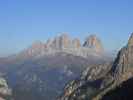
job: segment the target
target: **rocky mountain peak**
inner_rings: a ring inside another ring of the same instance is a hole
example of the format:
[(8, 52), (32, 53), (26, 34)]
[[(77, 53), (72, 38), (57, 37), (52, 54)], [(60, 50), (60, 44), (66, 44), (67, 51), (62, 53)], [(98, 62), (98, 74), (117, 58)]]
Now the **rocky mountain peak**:
[(77, 38), (72, 39), (67, 33), (62, 33), (61, 35), (57, 36), (56, 37), (52, 39), (49, 39), (45, 42), (47, 43), (40, 42), (42, 41), (37, 41), (32, 44), (29, 48), (24, 50), (25, 51), (22, 51), (20, 56), (25, 57), (41, 57), (47, 55), (51, 55), (52, 53), (52, 55), (58, 52), (62, 52), (74, 55), (83, 57), (87, 57), (91, 55), (93, 56), (102, 57), (102, 56), (104, 53), (104, 52), (100, 39), (97, 38), (96, 35), (90, 35), (86, 40), (83, 46), (81, 44), (79, 39)]
[[(119, 52), (116, 59), (112, 68), (112, 71), (117, 78), (120, 74), (120, 76), (123, 75), (128, 72), (128, 73), (132, 74), (133, 66), (132, 68), (133, 64), (133, 34), (131, 34), (131, 35), (128, 42), (127, 46), (123, 47)], [(129, 77), (131, 76), (127, 76), (127, 78)]]
[(72, 40), (72, 45), (73, 43), (74, 48), (78, 48), (81, 47), (81, 44), (79, 39), (77, 38), (76, 38)]
[(53, 39), (52, 41), (52, 39), (48, 39), (46, 43), (47, 48), (53, 47), (52, 46)]
[(60, 37), (65, 38), (69, 38), (69, 34), (64, 32), (64, 33), (61, 34)]
[(82, 45), (85, 47), (91, 48), (98, 52), (103, 52), (104, 50), (100, 39), (95, 35), (89, 35), (91, 36), (87, 37), (85, 43)]
[(60, 42), (61, 46), (60, 44), (61, 48), (66, 48), (70, 47), (71, 40), (68, 34), (67, 33), (63, 33), (60, 37)]
[(101, 86), (104, 87), (104, 91), (103, 91), (96, 96), (93, 100), (102, 100), (101, 97), (103, 97), (106, 93), (107, 95), (109, 91), (111, 91), (116, 88), (116, 87), (121, 85), (121, 83), (122, 83), (133, 77), (133, 32), (130, 37), (126, 46), (124, 47), (119, 51), (117, 56), (114, 62), (113, 63), (111, 70), (112, 71), (109, 71), (108, 75), (105, 76), (104, 81), (103, 81)]
[(18, 56), (22, 57), (26, 58), (24, 57), (29, 57), (38, 55), (42, 54), (47, 47), (46, 44), (40, 41), (35, 41), (30, 47), (21, 52), (20, 51), (20, 55), (19, 53)]
[(53, 46), (53, 48), (60, 49), (66, 48), (70, 47), (70, 38), (68, 34), (66, 33), (62, 33), (62, 35), (58, 36), (54, 39), (52, 44)]
[(128, 46), (133, 46), (133, 34), (132, 32), (128, 42)]
[[(133, 35), (132, 33), (129, 39), (128, 44), (119, 51), (117, 56), (114, 62), (112, 62), (106, 65), (107, 64), (98, 65), (91, 67), (89, 67), (85, 70), (80, 78), (71, 82), (72, 83), (68, 84), (64, 90), (64, 93), (60, 100), (85, 100), (87, 96), (87, 100), (101, 100), (102, 96), (104, 96), (107, 92), (112, 90), (113, 89), (117, 86), (118, 86), (125, 81), (133, 77)], [(94, 41), (96, 38), (95, 36), (91, 36), (91, 38), (89, 42), (87, 40), (85, 44), (85, 45), (90, 46), (92, 45)], [(93, 92), (92, 94), (87, 91), (92, 88), (93, 88)], [(99, 86), (91, 86), (93, 85), (89, 83), (97, 84)], [(96, 94), (94, 93), (98, 91), (97, 90), (101, 92), (97, 93)], [(91, 96), (93, 93), (94, 97), (91, 97)], [(100, 78), (100, 82), (99, 84), (99, 80)], [(96, 89), (96, 91), (94, 90), (95, 89)]]
[(31, 46), (31, 48), (36, 49), (34, 48), (39, 48), (45, 45), (40, 41), (35, 41)]

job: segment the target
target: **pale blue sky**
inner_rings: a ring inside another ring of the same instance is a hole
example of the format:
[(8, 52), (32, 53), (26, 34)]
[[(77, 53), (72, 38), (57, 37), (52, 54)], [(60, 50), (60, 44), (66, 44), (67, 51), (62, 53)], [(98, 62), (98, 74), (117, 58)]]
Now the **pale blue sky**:
[(46, 40), (50, 37), (54, 37), (55, 36), (61, 32), (67, 32), (73, 37), (78, 37), (83, 41), (84, 38), (89, 35), (94, 33), (100, 37), (103, 43), (105, 48), (108, 50), (114, 50), (118, 49), (126, 43), (129, 36), (132, 31), (133, 33), (133, 0), (1, 0), (0, 3), (0, 56), (2, 56), (12, 54), (20, 51), (24, 48), (28, 47), (33, 42), (37, 40), (45, 41)]

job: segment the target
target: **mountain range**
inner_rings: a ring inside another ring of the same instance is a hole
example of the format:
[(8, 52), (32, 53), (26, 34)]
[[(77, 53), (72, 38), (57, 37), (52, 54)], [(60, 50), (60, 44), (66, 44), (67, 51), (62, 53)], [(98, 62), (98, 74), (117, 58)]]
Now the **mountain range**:
[(42, 43), (41, 41), (37, 41), (31, 45), (28, 49), (23, 50), (20, 54), (23, 56), (28, 57), (26, 56), (31, 57), (41, 57), (41, 56), (54, 54), (59, 52), (63, 52), (77, 56), (86, 57), (91, 55), (96, 56), (102, 57), (101, 56), (103, 53), (104, 55), (104, 49), (100, 40), (96, 35), (90, 35), (90, 36), (86, 38), (86, 39), (82, 46), (81, 43), (79, 39), (77, 38), (73, 39), (72, 40), (68, 34), (63, 33), (62, 35), (58, 36), (53, 39), (49, 39), (45, 42), (47, 43)]
[[(68, 84), (66, 86), (63, 93), (59, 99), (60, 100), (129, 100), (129, 96), (130, 97), (132, 97), (131, 94), (133, 89), (131, 85), (133, 76), (133, 54), (133, 33), (132, 33), (128, 41), (127, 45), (122, 48), (118, 53), (117, 56), (113, 62), (95, 65), (91, 67), (89, 67), (84, 71), (83, 71), (81, 76), (78, 78), (72, 81)], [(130, 98), (131, 99), (133, 98)]]
[(84, 43), (82, 44), (79, 39), (75, 38), (76, 39), (71, 39), (68, 35), (63, 33), (63, 34), (52, 39), (48, 39), (46, 43), (41, 42), (37, 41), (27, 48), (26, 48), (20, 52), (20, 53), (3, 58), (0, 59), (0, 69), (1, 76), (5, 78), (7, 80), (9, 87), (11, 87), (14, 100), (55, 100), (62, 93), (63, 89), (68, 82), (80, 76), (81, 72), (87, 68), (91, 68), (92, 65), (101, 64), (112, 61), (112, 57), (105, 52), (104, 48), (100, 39), (95, 35), (91, 35), (85, 39)]

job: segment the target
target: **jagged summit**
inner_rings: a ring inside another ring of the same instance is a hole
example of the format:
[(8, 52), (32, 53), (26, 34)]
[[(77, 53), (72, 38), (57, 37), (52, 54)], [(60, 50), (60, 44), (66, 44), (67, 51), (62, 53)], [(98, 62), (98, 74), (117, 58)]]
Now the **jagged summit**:
[(34, 42), (31, 46), (31, 48), (35, 49), (33, 48), (39, 48), (45, 45), (44, 44), (44, 43), (38, 40)]
[(87, 37), (85, 43), (83, 45), (84, 47), (91, 48), (97, 51), (98, 52), (103, 52), (104, 50), (100, 39), (95, 35), (89, 35), (91, 36)]
[(128, 42), (128, 46), (133, 46), (133, 34), (132, 32)]
[(76, 48), (80, 48), (81, 47), (81, 43), (79, 39), (77, 38), (76, 38), (72, 40), (73, 47)]
[(129, 69), (130, 71), (132, 67), (133, 69), (132, 65), (133, 67), (133, 32), (129, 38), (127, 45), (128, 46), (123, 47), (119, 52), (116, 59), (112, 68), (112, 71), (117, 78), (118, 76), (119, 75), (123, 75), (125, 73), (129, 72)]
[(65, 48), (69, 48), (70, 46), (71, 40), (68, 34), (67, 33), (63, 33), (63, 34), (56, 38), (57, 39), (56, 42), (57, 44), (55, 45), (59, 45), (57, 47), (61, 49)]
[(83, 45), (81, 44), (80, 39), (76, 38), (72, 39), (69, 35), (68, 33), (62, 33), (61, 35), (57, 36), (56, 37), (52, 39), (49, 39), (45, 42), (47, 43), (40, 42), (42, 41), (37, 41), (31, 45), (28, 49), (23, 51), (23, 53), (20, 54), (23, 54), (24, 53), (26, 57), (27, 56), (32, 56), (30, 57), (36, 56), (38, 57), (51, 54), (54, 54), (58, 52), (64, 52), (70, 54), (72, 54), (76, 56), (87, 57), (91, 55), (96, 56), (98, 57), (102, 55), (104, 51), (102, 44), (99, 38), (95, 35), (90, 35), (86, 40)]
[[(128, 44), (119, 51), (117, 56), (114, 62), (111, 63), (106, 65), (106, 64), (94, 66), (93, 67), (89, 67), (84, 71), (82, 76), (77, 80), (72, 81), (71, 83), (67, 85), (64, 91), (64, 93), (59, 100), (101, 100), (102, 96), (106, 94), (109, 91), (113, 89), (117, 86), (118, 86), (125, 81), (133, 77), (133, 33), (132, 33), (129, 39)], [(93, 84), (97, 84), (99, 86), (92, 86), (92, 84), (89, 84), (93, 82)], [(90, 88), (91, 89), (93, 88), (94, 89), (90, 91), (94, 91), (91, 93), (93, 94), (89, 93)], [(95, 40), (95, 36), (91, 36), (94, 38)], [(100, 92), (98, 93), (94, 93), (98, 91)], [(93, 97), (90, 96), (94, 95), (93, 96)], [(96, 89), (97, 91), (94, 90)]]

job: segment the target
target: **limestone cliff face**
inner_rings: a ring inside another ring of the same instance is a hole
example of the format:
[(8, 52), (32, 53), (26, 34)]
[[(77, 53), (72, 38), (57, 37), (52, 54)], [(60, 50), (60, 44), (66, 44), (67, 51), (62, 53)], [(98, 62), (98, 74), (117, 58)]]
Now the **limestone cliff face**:
[(64, 49), (68, 49), (80, 47), (80, 41), (81, 40), (77, 39), (72, 40), (67, 33), (63, 33), (62, 35), (56, 37), (53, 42), (53, 49), (56, 49), (54, 48), (62, 50)]
[(128, 47), (132, 47), (133, 45), (133, 33), (132, 33), (129, 39), (128, 43)]
[(61, 48), (69, 48), (71, 44), (71, 40), (67, 34), (64, 34), (60, 36), (60, 44)]
[[(111, 64), (98, 65), (87, 68), (83, 73), (81, 77), (77, 80), (72, 81), (71, 83), (66, 86), (64, 93), (61, 97), (60, 100), (89, 100), (87, 99), (94, 100), (101, 100), (102, 96), (103, 96), (109, 91), (113, 89), (117, 86), (118, 86), (125, 81), (133, 77), (133, 33), (129, 39), (128, 43), (125, 47), (120, 50), (114, 62), (110, 63)], [(90, 44), (86, 42), (84, 45), (85, 46), (90, 46), (94, 44), (93, 41), (94, 40), (90, 40), (93, 42)]]
[(124, 75), (126, 73), (128, 73), (130, 78), (130, 74), (131, 74), (132, 77), (133, 62), (133, 33), (129, 39), (127, 46), (126, 46), (120, 50), (114, 63), (112, 67), (112, 70), (111, 70), (114, 76), (116, 77)]
[(84, 44), (83, 45), (84, 47), (91, 48), (98, 52), (103, 52), (104, 50), (101, 42), (100, 39), (98, 39), (96, 35), (90, 35), (86, 40)]
[(98, 100), (102, 98), (105, 94), (114, 89), (122, 83), (127, 80), (133, 77), (133, 61), (132, 63), (133, 59), (133, 33), (132, 33), (128, 41), (127, 45), (120, 50), (113, 64), (111, 69), (103, 79), (103, 81), (101, 85), (101, 86), (103, 90), (97, 95), (96, 96), (93, 100)]
[(57, 53), (62, 52), (70, 54), (74, 54), (72, 55), (77, 56), (85, 57), (85, 58), (91, 55), (91, 56), (102, 57), (104, 54), (104, 50), (101, 42), (100, 39), (99, 39), (94, 35), (89, 36), (86, 40), (83, 46), (82, 45), (79, 39), (78, 38), (72, 39), (71, 38), (68, 34), (64, 33), (62, 35), (58, 36), (53, 39), (48, 39), (46, 43), (41, 42), (39, 41), (32, 44), (32, 46), (28, 47), (30, 48), (24, 50), (21, 54), (21, 56), (28, 57), (38, 57), (46, 55), (49, 55)]
[(72, 46), (77, 49), (78, 48), (82, 47), (81, 46), (80, 40), (76, 38), (77, 39), (73, 39), (72, 42)]

